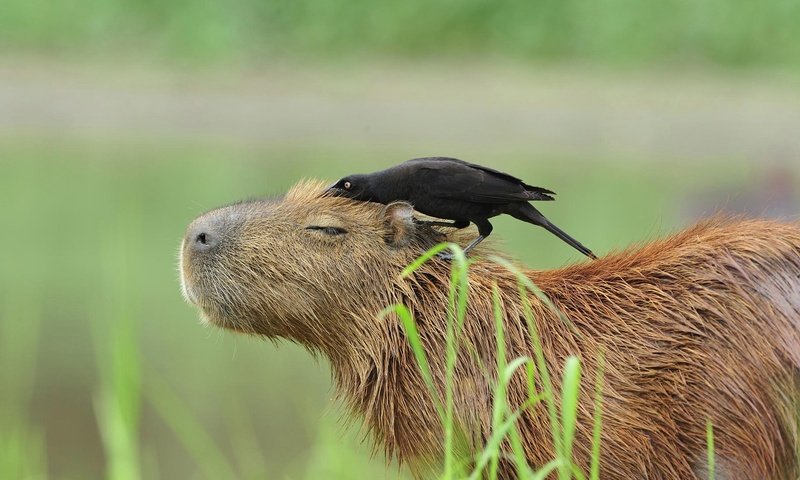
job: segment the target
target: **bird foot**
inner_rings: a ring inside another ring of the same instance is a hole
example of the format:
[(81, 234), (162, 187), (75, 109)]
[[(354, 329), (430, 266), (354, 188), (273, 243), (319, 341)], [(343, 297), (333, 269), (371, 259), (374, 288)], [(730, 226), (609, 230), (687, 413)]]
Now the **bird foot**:
[(441, 252), (437, 254), (437, 258), (448, 261), (452, 261), (455, 258), (453, 254), (448, 252)]

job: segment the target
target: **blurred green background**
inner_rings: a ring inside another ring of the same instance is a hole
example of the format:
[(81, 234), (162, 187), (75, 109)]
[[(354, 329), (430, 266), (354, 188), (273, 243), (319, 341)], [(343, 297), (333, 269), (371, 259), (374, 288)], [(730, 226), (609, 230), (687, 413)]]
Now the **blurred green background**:
[[(0, 479), (399, 478), (406, 474), (371, 451), (356, 423), (348, 427), (332, 399), (328, 366), (292, 344), (276, 345), (202, 327), (178, 291), (177, 250), (186, 224), (203, 211), (238, 199), (283, 192), (301, 177), (337, 178), (347, 173), (376, 170), (415, 156), (452, 155), (501, 169), (558, 192), (560, 201), (541, 207), (554, 222), (600, 254), (651, 239), (718, 211), (797, 219), (800, 212), (800, 3), (792, 0), (731, 0), (643, 2), (624, 0), (376, 2), (328, 0), (210, 2), (206, 1), (93, 0), (77, 1), (6, 0), (0, 3), (0, 247)], [(580, 260), (576, 253), (539, 229), (499, 218), (492, 239), (533, 268), (549, 268)]]

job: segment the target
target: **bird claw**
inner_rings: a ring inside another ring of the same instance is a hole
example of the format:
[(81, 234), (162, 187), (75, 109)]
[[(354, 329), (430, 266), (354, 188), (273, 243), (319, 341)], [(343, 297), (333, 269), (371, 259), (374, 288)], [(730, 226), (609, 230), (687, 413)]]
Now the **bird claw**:
[(454, 259), (454, 255), (452, 253), (446, 252), (441, 252), (437, 254), (437, 258), (448, 261), (452, 261)]

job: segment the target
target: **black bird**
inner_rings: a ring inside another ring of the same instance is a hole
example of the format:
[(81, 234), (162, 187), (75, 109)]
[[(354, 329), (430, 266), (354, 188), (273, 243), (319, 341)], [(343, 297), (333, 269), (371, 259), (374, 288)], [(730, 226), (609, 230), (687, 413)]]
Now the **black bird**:
[(544, 188), (528, 185), (518, 178), (490, 168), (447, 157), (427, 157), (412, 159), (391, 168), (370, 174), (355, 174), (343, 178), (328, 189), (329, 194), (385, 204), (397, 201), (408, 201), (418, 211), (428, 216), (450, 220), (454, 222), (424, 222), (430, 225), (463, 228), (474, 222), (480, 235), (464, 249), (466, 254), (492, 233), (493, 227), (488, 219), (503, 214), (543, 227), (588, 257), (597, 258), (589, 249), (554, 225), (528, 202), (533, 201), (552, 201), (555, 193)]

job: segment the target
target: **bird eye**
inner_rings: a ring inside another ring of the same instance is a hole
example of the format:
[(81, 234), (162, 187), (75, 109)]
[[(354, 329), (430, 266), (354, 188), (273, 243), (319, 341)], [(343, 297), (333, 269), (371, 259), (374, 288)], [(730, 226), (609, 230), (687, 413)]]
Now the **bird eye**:
[(307, 230), (311, 230), (318, 231), (327, 235), (334, 236), (342, 235), (348, 233), (347, 230), (339, 227), (325, 226), (319, 226), (314, 225), (306, 227)]
[(344, 181), (344, 188), (349, 190), (352, 186), (351, 182), (350, 181), (346, 181), (345, 183)]

